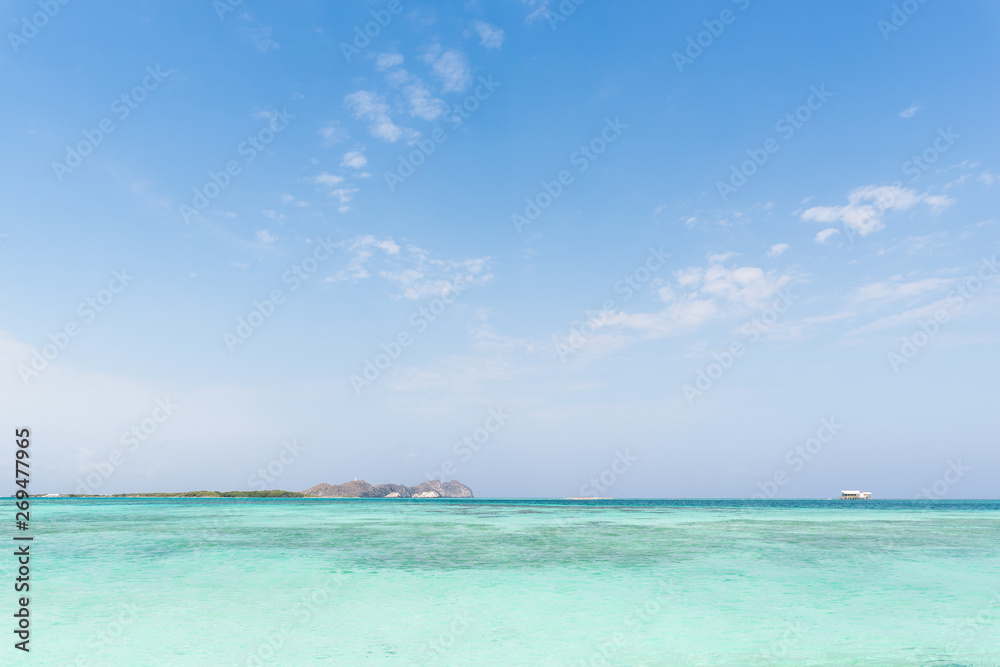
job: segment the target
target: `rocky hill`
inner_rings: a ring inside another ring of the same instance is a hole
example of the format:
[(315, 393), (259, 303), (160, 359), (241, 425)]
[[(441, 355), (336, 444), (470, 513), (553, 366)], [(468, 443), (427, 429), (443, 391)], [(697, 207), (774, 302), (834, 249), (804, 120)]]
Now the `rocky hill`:
[(373, 486), (363, 480), (356, 480), (337, 485), (322, 483), (302, 492), (305, 496), (322, 497), (395, 498), (474, 498), (473, 493), (467, 486), (455, 480), (442, 483), (436, 479), (419, 484), (414, 487), (390, 483)]

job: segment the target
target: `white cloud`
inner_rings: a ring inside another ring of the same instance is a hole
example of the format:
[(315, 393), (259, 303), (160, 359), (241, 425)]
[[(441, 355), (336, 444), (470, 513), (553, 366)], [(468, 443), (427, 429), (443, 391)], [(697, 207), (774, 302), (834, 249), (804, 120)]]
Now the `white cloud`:
[(829, 228), (823, 230), (816, 234), (815, 241), (820, 244), (825, 244), (827, 240), (834, 235), (839, 233), (839, 230), (835, 228)]
[(381, 53), (376, 59), (376, 70), (383, 71), (400, 65), (405, 61), (402, 55), (398, 53)]
[(857, 302), (886, 302), (912, 298), (928, 292), (939, 291), (950, 285), (952, 281), (941, 278), (930, 278), (912, 281), (904, 281), (902, 276), (896, 275), (887, 280), (869, 283), (859, 287), (851, 294), (850, 299)]
[(703, 273), (699, 273), (700, 283), (698, 289), (701, 295), (709, 295), (731, 303), (754, 309), (762, 307), (774, 294), (791, 280), (790, 276), (776, 276), (774, 271), (766, 272), (757, 267), (744, 267), (726, 268), (720, 261), (709, 264)]
[(339, 121), (330, 121), (321, 128), (318, 132), (322, 138), (325, 146), (331, 146), (349, 139), (349, 133), (339, 125)]
[(349, 202), (354, 194), (358, 191), (358, 188), (352, 187), (336, 188), (330, 192), (330, 196), (337, 198), (343, 205)]
[(345, 96), (345, 105), (353, 114), (356, 118), (366, 120), (370, 123), (369, 129), (373, 136), (391, 143), (401, 139), (404, 130), (394, 124), (388, 114), (389, 108), (382, 98), (374, 91), (360, 90)]
[(357, 151), (350, 151), (344, 154), (341, 166), (357, 169), (361, 169), (367, 165), (367, 159), (363, 152), (355, 150)]
[[(673, 283), (660, 288), (657, 293), (666, 306), (662, 311), (647, 313), (613, 313), (602, 328), (619, 327), (636, 330), (641, 336), (657, 338), (696, 328), (714, 319), (729, 317), (760, 309), (771, 304), (780, 290), (788, 286), (792, 280), (791, 275), (780, 275), (774, 271), (767, 272), (757, 267), (726, 267), (725, 263), (737, 253), (720, 253), (709, 256), (707, 265), (703, 267), (689, 267), (675, 271)], [(618, 334), (609, 331), (598, 336), (618, 337), (617, 341), (606, 341), (605, 349), (620, 347), (628, 342)]]
[(256, 236), (259, 242), (263, 245), (275, 242), (277, 240), (268, 230), (264, 229), (265, 230), (259, 230), (256, 232)]
[(466, 56), (461, 52), (454, 49), (442, 52), (439, 46), (434, 46), (425, 53), (424, 60), (430, 64), (434, 73), (442, 82), (442, 92), (462, 92), (472, 83), (472, 77)]
[(359, 189), (355, 187), (344, 187), (340, 188), (337, 188), (329, 192), (329, 196), (337, 199), (340, 204), (337, 210), (341, 213), (345, 213), (350, 209), (347, 205), (358, 191)]
[[(801, 214), (801, 219), (828, 223), (840, 221), (848, 228), (853, 230), (863, 237), (884, 228), (883, 217), (887, 211), (900, 210), (907, 210), (922, 202), (929, 206), (933, 213), (937, 213), (953, 203), (952, 199), (945, 195), (932, 196), (918, 193), (914, 190), (893, 185), (885, 186), (868, 185), (857, 188), (848, 195), (848, 204), (841, 206), (820, 206), (809, 208)], [(817, 234), (817, 241), (822, 242), (826, 239), (821, 240)]]
[(328, 173), (329, 172), (323, 172), (306, 180), (310, 182), (320, 184), (328, 187), (332, 187), (340, 183), (344, 180), (343, 177)]
[(412, 116), (421, 118), (428, 121), (434, 121), (446, 111), (449, 106), (443, 101), (435, 96), (421, 78), (412, 75), (404, 69), (399, 68), (393, 70), (386, 75), (387, 82), (394, 88), (401, 88), (401, 93), (404, 99), (407, 111)]
[(442, 100), (433, 96), (432, 92), (419, 80), (403, 88), (403, 94), (406, 100), (410, 115), (429, 121), (434, 121), (448, 109), (447, 104)]
[(456, 282), (466, 286), (488, 282), (493, 278), (492, 274), (484, 273), (488, 263), (487, 258), (480, 258), (461, 260), (441, 260), (429, 259), (427, 253), (418, 247), (409, 245), (407, 251), (416, 263), (415, 267), (398, 270), (380, 270), (380, 276), (397, 284), (402, 291), (401, 296), (408, 299), (442, 296), (453, 290)]
[(350, 209), (347, 205), (359, 190), (357, 187), (343, 184), (344, 178), (327, 172), (323, 172), (305, 180), (321, 185), (328, 188), (327, 193), (329, 197), (334, 198), (338, 201), (340, 205), (338, 209), (340, 213), (345, 213)]
[(473, 26), (480, 38), (481, 45), (488, 49), (495, 49), (501, 47), (505, 38), (505, 34), (503, 30), (486, 22), (480, 21), (474, 21)]
[(486, 283), (494, 277), (488, 272), (489, 258), (475, 258), (460, 260), (445, 260), (433, 259), (427, 251), (412, 244), (402, 247), (390, 237), (380, 239), (372, 235), (363, 235), (343, 244), (351, 255), (347, 267), (334, 275), (326, 278), (326, 282), (356, 281), (370, 277), (369, 266), (376, 261), (383, 266), (377, 270), (377, 275), (395, 285), (400, 291), (396, 298), (417, 299), (444, 295), (453, 290), (457, 282), (467, 286)]
[(351, 241), (339, 244), (346, 247), (351, 256), (345, 269), (332, 276), (325, 278), (326, 282), (338, 282), (348, 280), (355, 281), (371, 277), (365, 265), (374, 255), (374, 249), (379, 249), (388, 254), (398, 254), (400, 247), (390, 238), (380, 240), (370, 234), (357, 237)]
[(914, 104), (900, 112), (899, 115), (902, 118), (910, 118), (914, 116), (921, 108), (918, 104)]
[(770, 249), (767, 254), (770, 257), (777, 257), (784, 253), (790, 246), (786, 243), (780, 243), (778, 244), (772, 245)]
[(951, 308), (947, 299), (941, 299), (932, 303), (910, 309), (903, 312), (879, 318), (871, 323), (847, 332), (846, 336), (856, 336), (877, 331), (881, 331), (915, 323), (923, 319), (933, 319), (934, 315), (938, 310)]
[(271, 27), (262, 24), (256, 21), (248, 14), (244, 13), (240, 18), (240, 30), (249, 40), (256, 50), (262, 53), (266, 53), (273, 49), (278, 50), (280, 46), (271, 36), (272, 31)]
[(290, 204), (297, 207), (307, 207), (308, 203), (304, 202), (289, 194), (281, 194), (280, 197), (281, 201), (286, 204)]
[(264, 216), (277, 222), (285, 222), (285, 215), (277, 211), (268, 209), (265, 209), (261, 211)]

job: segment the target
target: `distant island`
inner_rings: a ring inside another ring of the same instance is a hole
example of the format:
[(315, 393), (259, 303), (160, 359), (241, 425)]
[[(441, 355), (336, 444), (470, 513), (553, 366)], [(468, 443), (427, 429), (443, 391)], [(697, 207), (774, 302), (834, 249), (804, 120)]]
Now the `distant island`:
[(92, 494), (44, 494), (48, 497), (131, 498), (334, 498), (474, 498), (470, 488), (455, 480), (443, 483), (437, 480), (421, 483), (414, 487), (391, 483), (372, 485), (362, 480), (355, 480), (336, 485), (322, 483), (301, 492), (279, 490), (247, 491), (203, 491), (143, 493), (126, 493), (106, 495)]
[(364, 480), (355, 480), (336, 485), (322, 483), (303, 491), (303, 495), (308, 497), (375, 498), (473, 498), (474, 496), (470, 488), (455, 480), (443, 483), (437, 480), (433, 480), (419, 484), (414, 487), (391, 483), (380, 484), (373, 486)]
[(230, 491), (224, 492), (203, 490), (201, 491), (141, 493), (126, 493), (105, 495), (95, 494), (46, 494), (38, 497), (92, 498), (234, 498), (299, 498), (306, 497), (304, 493), (280, 490), (248, 491)]

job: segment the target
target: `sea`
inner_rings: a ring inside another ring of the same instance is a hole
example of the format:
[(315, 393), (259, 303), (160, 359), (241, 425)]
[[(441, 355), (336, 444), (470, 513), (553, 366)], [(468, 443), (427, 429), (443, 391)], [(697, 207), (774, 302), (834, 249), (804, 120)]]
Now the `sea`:
[(7, 646), (0, 648), (0, 664), (77, 666), (452, 665), (885, 665), (1000, 666), (1000, 501), (681, 500), (411, 499), (32, 499), (30, 582), (31, 637), (29, 654), (13, 649), (15, 557), (0, 558)]

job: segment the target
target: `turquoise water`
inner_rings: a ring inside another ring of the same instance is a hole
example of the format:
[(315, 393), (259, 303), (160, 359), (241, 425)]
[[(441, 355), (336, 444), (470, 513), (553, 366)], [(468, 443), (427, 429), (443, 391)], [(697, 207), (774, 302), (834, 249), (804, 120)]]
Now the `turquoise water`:
[[(5, 645), (0, 664), (67, 665), (841, 665), (1000, 665), (1000, 502), (946, 501), (476, 501), (160, 499), (37, 499), (32, 506), (32, 651), (29, 657)], [(12, 557), (3, 558), (3, 609), (14, 608)]]

